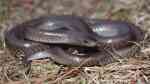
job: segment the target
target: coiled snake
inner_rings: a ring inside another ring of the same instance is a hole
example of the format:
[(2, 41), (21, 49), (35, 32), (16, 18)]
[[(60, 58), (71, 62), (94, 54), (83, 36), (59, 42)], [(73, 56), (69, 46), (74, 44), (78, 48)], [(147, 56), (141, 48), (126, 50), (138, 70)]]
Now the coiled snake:
[(13, 54), (14, 55), (19, 56), (23, 55), (23, 60), (26, 64), (33, 60), (37, 59), (46, 58), (48, 57), (54, 61), (61, 64), (75, 66), (83, 65), (85, 66), (100, 65), (104, 65), (110, 63), (111, 63), (115, 60), (112, 55), (113, 54), (108, 53), (108, 51), (114, 52), (123, 57), (131, 56), (131, 52), (133, 51), (132, 47), (136, 44), (131, 43), (133, 42), (137, 42), (138, 43), (143, 40), (144, 36), (143, 32), (136, 26), (130, 23), (129, 23), (122, 21), (103, 20), (95, 19), (82, 18), (82, 17), (67, 15), (64, 15), (60, 16), (46, 16), (34, 19), (23, 23), (18, 25), (7, 31), (6, 30), (5, 37), (6, 43), (8, 47)]

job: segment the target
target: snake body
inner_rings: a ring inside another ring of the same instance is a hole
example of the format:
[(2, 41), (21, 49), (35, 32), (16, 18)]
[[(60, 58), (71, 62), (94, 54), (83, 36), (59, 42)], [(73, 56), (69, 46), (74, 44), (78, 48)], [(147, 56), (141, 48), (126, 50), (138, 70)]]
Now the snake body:
[[(102, 65), (110, 63), (114, 61), (114, 60), (111, 54), (104, 50), (102, 49), (104, 48), (103, 44), (107, 45), (110, 48), (114, 48), (116, 53), (123, 57), (125, 56), (129, 56), (132, 51), (133, 43), (129, 43), (129, 41), (138, 42), (139, 42), (144, 39), (143, 38), (143, 32), (136, 26), (132, 24), (122, 21), (103, 20), (93, 19), (83, 19), (79, 17), (75, 16), (51, 16), (47, 17), (44, 17), (32, 20), (22, 24), (18, 25), (15, 27), (6, 32), (5, 37), (6, 35), (6, 43), (10, 49), (15, 50), (19, 50), (19, 52), (23, 52), (25, 59), (28, 62), (37, 59), (49, 57), (56, 62), (62, 64), (66, 65), (77, 66), (85, 62), (83, 65), (87, 66), (96, 65)], [(81, 55), (75, 54), (70, 53), (61, 46), (58, 44), (65, 44), (62, 46), (69, 46), (68, 49), (73, 46), (77, 46), (79, 49), (80, 52), (80, 47), (85, 49), (84, 54), (85, 55)], [(95, 51), (90, 51), (86, 52), (86, 48), (90, 50), (89, 46), (97, 50)], [(107, 49), (111, 51), (113, 50), (111, 49)]]
[[(78, 17), (66, 15), (62, 16), (64, 17), (60, 16), (45, 17), (47, 18), (43, 17), (36, 19), (35, 23), (38, 25), (34, 26), (36, 25), (31, 26), (29, 26), (33, 28), (29, 28), (25, 31), (27, 32), (25, 36), (26, 39), (37, 41), (46, 43), (61, 44), (70, 44), (84, 46), (92, 46), (96, 45), (95, 41), (94, 40), (91, 36), (92, 32), (89, 27), (83, 20)], [(37, 21), (38, 19), (38, 23)]]

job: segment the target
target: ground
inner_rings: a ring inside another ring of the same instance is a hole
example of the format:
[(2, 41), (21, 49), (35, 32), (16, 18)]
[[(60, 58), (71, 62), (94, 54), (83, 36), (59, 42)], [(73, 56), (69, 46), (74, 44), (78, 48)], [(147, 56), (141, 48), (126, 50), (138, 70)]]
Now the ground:
[[(0, 47), (0, 84), (57, 84), (149, 84), (145, 82), (150, 82), (150, 45), (149, 41), (150, 27), (150, 0), (0, 0), (0, 40), (1, 38)], [(141, 28), (145, 33), (145, 39), (139, 46), (141, 47), (141, 51), (136, 54), (135, 58), (124, 59), (117, 62), (112, 63), (105, 66), (82, 67), (69, 67), (53, 63), (53, 62), (47, 59), (40, 61), (34, 61), (29, 68), (25, 67), (18, 62), (9, 52), (6, 48), (4, 37), (4, 31), (11, 28), (15, 25), (34, 18), (44, 15), (50, 15), (52, 14), (56, 14), (60, 15), (65, 14), (69, 14), (81, 16), (85, 16), (90, 18), (111, 19), (120, 20), (124, 20), (133, 23)], [(27, 69), (30, 68), (30, 74), (26, 74)]]

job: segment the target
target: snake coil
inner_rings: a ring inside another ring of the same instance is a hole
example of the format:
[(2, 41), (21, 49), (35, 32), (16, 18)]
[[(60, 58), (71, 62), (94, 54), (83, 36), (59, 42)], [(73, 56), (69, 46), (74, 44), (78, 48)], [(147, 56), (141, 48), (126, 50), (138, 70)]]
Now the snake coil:
[[(143, 40), (144, 36), (143, 31), (139, 28), (133, 24), (122, 21), (105, 20), (93, 19), (89, 19), (76, 16), (64, 15), (60, 16), (46, 16), (34, 19), (23, 23), (18, 25), (7, 31), (6, 30), (5, 37), (6, 43), (11, 52), (15, 55), (19, 56), (22, 54), (24, 55), (24, 59), (23, 60), (27, 63), (28, 63), (33, 60), (37, 59), (46, 58), (48, 57), (54, 61), (61, 64), (74, 66), (78, 66), (82, 64), (85, 66), (99, 65), (103, 65), (111, 63), (115, 60), (112, 55), (107, 51), (110, 51), (114, 53), (116, 53), (122, 57), (124, 57), (131, 56), (131, 52), (134, 55), (136, 51), (131, 48), (136, 45), (132, 42), (136, 42), (138, 43)], [(104, 48), (107, 46), (106, 50)], [(137, 50), (139, 50), (138, 47)]]

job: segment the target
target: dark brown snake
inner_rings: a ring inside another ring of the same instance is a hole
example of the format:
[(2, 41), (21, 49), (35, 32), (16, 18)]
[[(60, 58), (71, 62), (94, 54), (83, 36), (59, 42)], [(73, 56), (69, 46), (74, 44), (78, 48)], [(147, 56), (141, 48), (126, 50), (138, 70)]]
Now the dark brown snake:
[[(82, 64), (85, 66), (99, 65), (103, 65), (111, 63), (114, 61), (113, 55), (107, 52), (110, 51), (114, 53), (114, 52), (121, 56), (121, 57), (125, 57), (130, 56), (133, 49), (132, 49), (135, 44), (130, 42), (136, 42), (138, 43), (143, 40), (144, 36), (142, 30), (133, 24), (122, 21), (103, 20), (95, 19), (90, 19), (67, 15), (63, 15), (61, 16), (48, 16), (37, 18), (14, 27), (5, 33), (5, 38), (7, 46), (14, 55), (19, 56), (22, 54), (24, 58), (22, 59), (27, 63), (28, 63), (33, 60), (37, 59), (46, 58), (48, 57), (54, 61), (61, 64), (74, 66), (78, 66)], [(71, 51), (70, 53), (69, 49), (73, 50), (73, 52)], [(77, 51), (76, 53), (74, 52)], [(82, 52), (81, 54), (79, 53)]]

